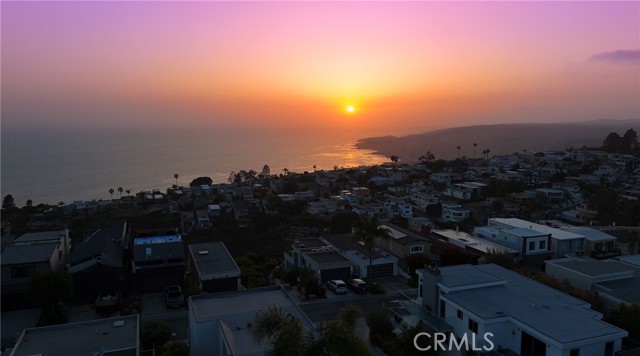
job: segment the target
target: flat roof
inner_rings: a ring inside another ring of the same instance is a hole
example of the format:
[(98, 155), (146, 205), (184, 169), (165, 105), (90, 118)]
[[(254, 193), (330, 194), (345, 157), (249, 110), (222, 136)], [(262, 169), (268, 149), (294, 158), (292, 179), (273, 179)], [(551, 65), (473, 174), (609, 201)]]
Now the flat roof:
[[(139, 327), (138, 314), (125, 316), (75, 323), (43, 327), (24, 329), (10, 356), (31, 355), (61, 355), (76, 356), (95, 355), (105, 352), (126, 349), (136, 349), (140, 346), (138, 341)], [(115, 326), (117, 322), (122, 322), (122, 326)]]
[(553, 238), (560, 240), (582, 239), (585, 236), (574, 233), (551, 227), (544, 225), (539, 224), (516, 218), (490, 218), (489, 221), (494, 221), (498, 223), (510, 226), (513, 228), (520, 228), (529, 229), (540, 232), (544, 234), (551, 234)]
[(209, 242), (207, 243), (192, 244), (188, 245), (189, 251), (195, 263), (200, 280), (214, 279), (240, 276), (240, 270), (232, 256), (231, 256), (223, 242)]
[(42, 243), (21, 245), (9, 246), (5, 248), (1, 255), (1, 264), (5, 265), (24, 264), (29, 263), (44, 262), (49, 260), (49, 258), (58, 246), (60, 244), (52, 242), (53, 243)]
[(562, 258), (564, 259), (559, 259), (547, 261), (545, 263), (558, 265), (568, 269), (570, 269), (593, 278), (611, 274), (628, 273), (632, 271), (632, 267), (614, 260), (608, 260), (604, 261), (588, 258), (583, 259), (577, 258)]
[[(468, 265), (444, 267), (440, 268), (444, 283), (451, 279), (466, 278), (471, 285), (477, 283), (470, 275), (487, 279), (497, 278), (506, 281), (504, 284), (481, 288), (472, 288), (456, 291), (441, 295), (442, 298), (463, 308), (477, 317), (484, 319), (489, 319), (509, 317), (543, 334), (548, 338), (561, 343), (568, 343), (602, 336), (623, 337), (629, 334), (625, 331), (600, 320), (601, 314), (589, 308), (588, 303), (568, 295), (494, 264)], [(451, 268), (456, 273), (448, 273)]]
[(306, 255), (311, 259), (320, 264), (328, 263), (349, 262), (349, 260), (337, 252), (332, 250), (331, 251), (307, 252), (306, 251)]
[(600, 241), (615, 241), (616, 237), (595, 229), (587, 227), (564, 227), (566, 228), (561, 228), (562, 230), (578, 234), (585, 236), (587, 240), (595, 242)]
[(454, 266), (444, 267), (440, 269), (442, 278), (439, 283), (447, 287), (452, 288), (490, 283), (497, 283), (502, 281), (502, 279), (477, 269), (469, 268), (470, 265), (456, 265)]
[(380, 225), (379, 228), (387, 229), (388, 230), (391, 237), (396, 240), (406, 237), (408, 235), (398, 230), (387, 225)]
[(319, 238), (299, 238), (294, 240), (294, 245), (299, 248), (317, 248), (321, 247), (328, 246), (328, 244)]
[(454, 240), (459, 242), (472, 249), (480, 251), (486, 253), (493, 251), (502, 251), (508, 253), (518, 253), (518, 251), (484, 239), (476, 237), (465, 232), (456, 231), (454, 230), (449, 229), (445, 230), (432, 230), (432, 233), (440, 235), (450, 240)]
[(56, 230), (57, 231), (33, 232), (25, 233), (14, 240), (14, 242), (32, 242), (41, 241), (54, 240), (58, 240), (65, 235), (64, 231)]
[(253, 336), (251, 326), (255, 322), (256, 314), (272, 306), (279, 308), (285, 313), (289, 313), (302, 322), (304, 328), (310, 332), (315, 332), (315, 327), (313, 323), (281, 286), (271, 286), (269, 287), (257, 288), (238, 291), (202, 295), (190, 297), (189, 308), (189, 318), (194, 317), (196, 323), (202, 322), (219, 321), (223, 332), (228, 340), (234, 354), (263, 354), (268, 348), (268, 340), (256, 341)]

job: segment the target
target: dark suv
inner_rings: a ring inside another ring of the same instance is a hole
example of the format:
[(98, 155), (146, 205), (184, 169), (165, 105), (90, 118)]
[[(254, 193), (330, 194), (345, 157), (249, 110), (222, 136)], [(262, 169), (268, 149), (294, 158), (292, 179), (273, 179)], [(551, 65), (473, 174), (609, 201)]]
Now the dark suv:
[(184, 297), (180, 286), (175, 285), (165, 287), (165, 300), (167, 308), (178, 308), (184, 306)]
[(360, 279), (349, 279), (347, 283), (348, 288), (355, 292), (359, 294), (363, 294), (367, 292), (367, 283)]

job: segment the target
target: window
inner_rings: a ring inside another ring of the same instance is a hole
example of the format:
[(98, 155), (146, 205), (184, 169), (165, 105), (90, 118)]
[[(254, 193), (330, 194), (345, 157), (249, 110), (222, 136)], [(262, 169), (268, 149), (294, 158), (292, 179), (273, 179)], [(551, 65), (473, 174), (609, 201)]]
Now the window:
[(478, 331), (478, 323), (471, 319), (469, 319), (468, 322), (468, 329), (474, 333), (477, 333)]
[(421, 245), (416, 245), (414, 246), (410, 246), (410, 253), (422, 253), (424, 251), (424, 247)]
[(457, 310), (457, 315), (458, 319), (462, 319), (461, 320), (463, 319), (463, 314), (462, 310)]
[(535, 241), (531, 241), (530, 243), (529, 241), (529, 250), (535, 250)]
[(12, 267), (11, 270), (11, 278), (15, 279), (20, 278), (27, 278), (31, 277), (32, 274), (35, 273), (35, 266), (31, 265), (32, 266), (26, 266)]
[(578, 348), (574, 349), (571, 349), (570, 352), (570, 356), (579, 356), (580, 354), (580, 349)]
[(544, 250), (546, 249), (546, 241), (544, 240), (540, 241), (539, 242), (539, 249)]
[(441, 300), (440, 303), (440, 317), (443, 318), (445, 317), (446, 311), (446, 305), (445, 301)]

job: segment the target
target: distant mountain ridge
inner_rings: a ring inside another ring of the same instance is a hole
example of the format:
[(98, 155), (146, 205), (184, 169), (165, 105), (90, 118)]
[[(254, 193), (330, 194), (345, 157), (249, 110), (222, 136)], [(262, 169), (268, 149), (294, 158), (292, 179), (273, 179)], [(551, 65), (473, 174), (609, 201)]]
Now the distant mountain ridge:
[(461, 146), (460, 155), (473, 159), (474, 153), (473, 143), (477, 143), (475, 154), (475, 158), (481, 158), (483, 149), (490, 149), (490, 155), (511, 154), (525, 149), (529, 152), (556, 150), (563, 150), (570, 147), (600, 147), (608, 134), (613, 131), (617, 132), (622, 136), (630, 127), (638, 131), (640, 127), (640, 119), (629, 119), (627, 120), (600, 120), (570, 123), (533, 123), (478, 125), (443, 129), (430, 132), (399, 137), (389, 136), (365, 138), (358, 141), (356, 148), (373, 150), (378, 154), (388, 156), (394, 155), (399, 156), (400, 161), (413, 162), (428, 151), (432, 152), (437, 159), (455, 159), (457, 155), (457, 146)]

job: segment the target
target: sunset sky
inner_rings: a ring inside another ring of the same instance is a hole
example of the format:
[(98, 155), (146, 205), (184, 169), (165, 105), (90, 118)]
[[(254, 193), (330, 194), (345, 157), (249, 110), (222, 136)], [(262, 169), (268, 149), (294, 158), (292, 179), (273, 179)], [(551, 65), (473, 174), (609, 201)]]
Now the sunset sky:
[(445, 127), (504, 122), (557, 122), (640, 118), (640, 2), (213, 2), (113, 2), (1, 2), (2, 98), (2, 126), (161, 126), (274, 127), (322, 130), (351, 130), (369, 134), (403, 134)]

